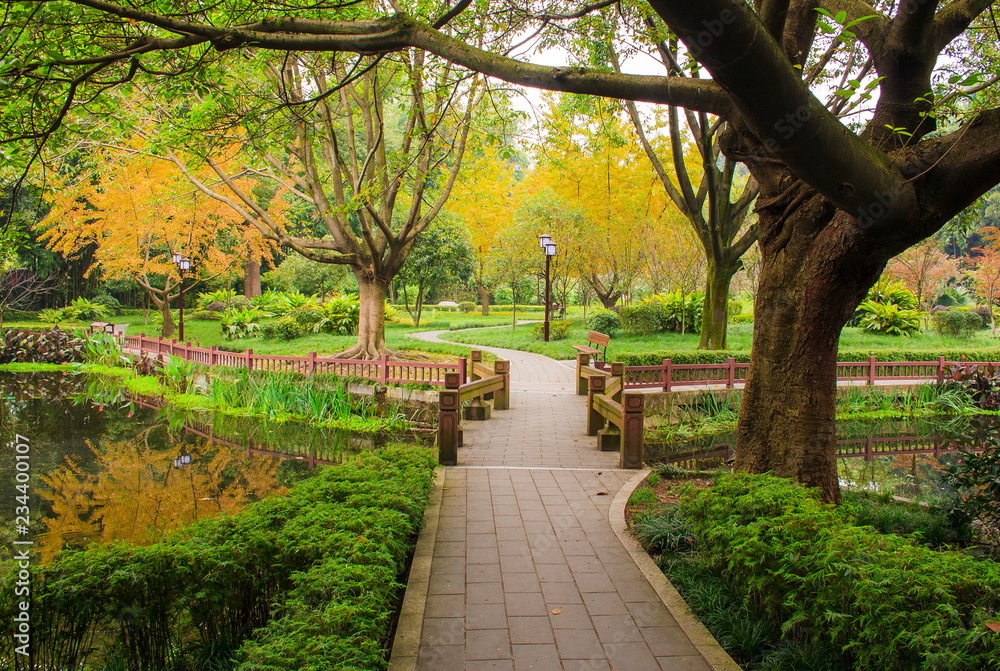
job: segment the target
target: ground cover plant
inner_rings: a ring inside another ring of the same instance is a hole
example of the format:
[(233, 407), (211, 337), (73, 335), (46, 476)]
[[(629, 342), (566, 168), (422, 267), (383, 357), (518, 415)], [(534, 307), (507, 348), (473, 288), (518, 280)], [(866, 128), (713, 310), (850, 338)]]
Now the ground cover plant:
[[(636, 518), (632, 529), (701, 620), (744, 668), (796, 671), (815, 669), (998, 669), (997, 611), (1000, 606), (1000, 570), (995, 563), (950, 550), (934, 550), (956, 539), (940, 516), (919, 512), (874, 513), (879, 506), (849, 494), (846, 504), (838, 508), (821, 504), (815, 492), (780, 478), (742, 474), (721, 476), (712, 486), (677, 490), (666, 505), (648, 505)], [(915, 534), (906, 537), (874, 530), (872, 523), (885, 531)]]
[[(229, 517), (212, 518), (181, 531), (152, 546), (137, 547), (122, 543), (63, 553), (51, 564), (34, 567), (32, 579), (32, 655), (23, 669), (75, 668), (200, 670), (287, 671), (330, 669), (384, 670), (391, 617), (399, 598), (401, 580), (431, 487), (435, 457), (431, 449), (394, 447), (363, 453), (344, 465), (322, 469), (284, 496), (271, 497)], [(16, 564), (7, 561), (1, 579), (0, 614), (9, 621), (15, 613)], [(0, 648), (0, 660), (13, 667), (13, 640), (7, 637)]]

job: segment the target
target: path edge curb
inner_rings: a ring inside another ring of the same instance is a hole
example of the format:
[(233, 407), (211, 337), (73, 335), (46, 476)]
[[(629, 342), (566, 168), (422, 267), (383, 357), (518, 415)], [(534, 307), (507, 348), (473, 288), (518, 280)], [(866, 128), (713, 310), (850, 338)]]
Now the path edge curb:
[(437, 536), (441, 510), (446, 469), (440, 466), (436, 471), (435, 478), (423, 516), (423, 525), (416, 544), (389, 660), (388, 671), (413, 671), (416, 667), (426, 606), (433, 554)]
[(615, 534), (665, 606), (698, 651), (714, 671), (742, 671), (741, 667), (730, 657), (709, 631), (696, 617), (678, 592), (637, 541), (627, 530), (625, 513), (627, 503), (632, 494), (647, 478), (652, 470), (644, 469), (638, 472), (618, 490), (612, 502), (609, 511), (609, 522)]

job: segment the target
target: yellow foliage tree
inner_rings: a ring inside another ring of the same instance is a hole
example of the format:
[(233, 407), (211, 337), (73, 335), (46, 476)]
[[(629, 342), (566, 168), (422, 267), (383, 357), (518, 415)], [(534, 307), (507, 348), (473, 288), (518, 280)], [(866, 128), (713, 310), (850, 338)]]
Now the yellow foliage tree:
[[(93, 261), (87, 271), (88, 276), (99, 272), (105, 279), (132, 279), (145, 289), (163, 317), (162, 336), (172, 336), (175, 329), (169, 306), (179, 293), (181, 278), (170, 254), (178, 252), (191, 259), (194, 279), (186, 282), (187, 289), (216, 276), (239, 272), (239, 265), (248, 255), (255, 259), (270, 259), (272, 245), (229, 208), (194, 189), (181, 171), (170, 161), (149, 156), (135, 146), (129, 153), (107, 152), (98, 157), (96, 168), (63, 181), (52, 193), (52, 210), (38, 225), (42, 232), (40, 238), (55, 252), (70, 258), (92, 250)], [(252, 182), (244, 180), (245, 188), (252, 188)]]

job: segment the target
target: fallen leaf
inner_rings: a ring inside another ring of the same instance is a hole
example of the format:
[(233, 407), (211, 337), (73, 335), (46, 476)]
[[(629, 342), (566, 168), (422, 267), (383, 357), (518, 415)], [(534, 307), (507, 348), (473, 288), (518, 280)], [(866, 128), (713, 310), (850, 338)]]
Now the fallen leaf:
[(562, 613), (560, 612), (562, 612), (560, 608), (556, 608), (552, 610), (551, 613), (557, 615)]
[(987, 628), (996, 633), (1000, 633), (1000, 622), (995, 621), (992, 621), (984, 623)]
[(609, 495), (609, 492), (605, 491), (604, 491), (597, 492), (596, 496), (605, 496)]

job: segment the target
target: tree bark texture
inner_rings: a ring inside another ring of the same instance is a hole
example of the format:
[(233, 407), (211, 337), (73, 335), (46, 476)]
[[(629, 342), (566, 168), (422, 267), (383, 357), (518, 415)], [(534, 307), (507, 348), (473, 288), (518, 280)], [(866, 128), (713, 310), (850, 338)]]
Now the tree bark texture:
[(259, 260), (248, 258), (245, 264), (244, 271), (244, 295), (248, 298), (258, 297), (262, 294), (261, 283), (261, 265)]
[(698, 349), (722, 350), (727, 348), (728, 319), (728, 306), (732, 279), (739, 268), (739, 263), (719, 265), (710, 256), (708, 266), (708, 272), (701, 324), (701, 335)]
[(385, 300), (388, 280), (374, 279), (364, 273), (355, 273), (359, 287), (359, 319), (357, 341), (355, 345), (336, 355), (342, 358), (369, 359), (377, 359), (383, 354), (388, 352), (385, 340), (384, 322), (385, 318)]

